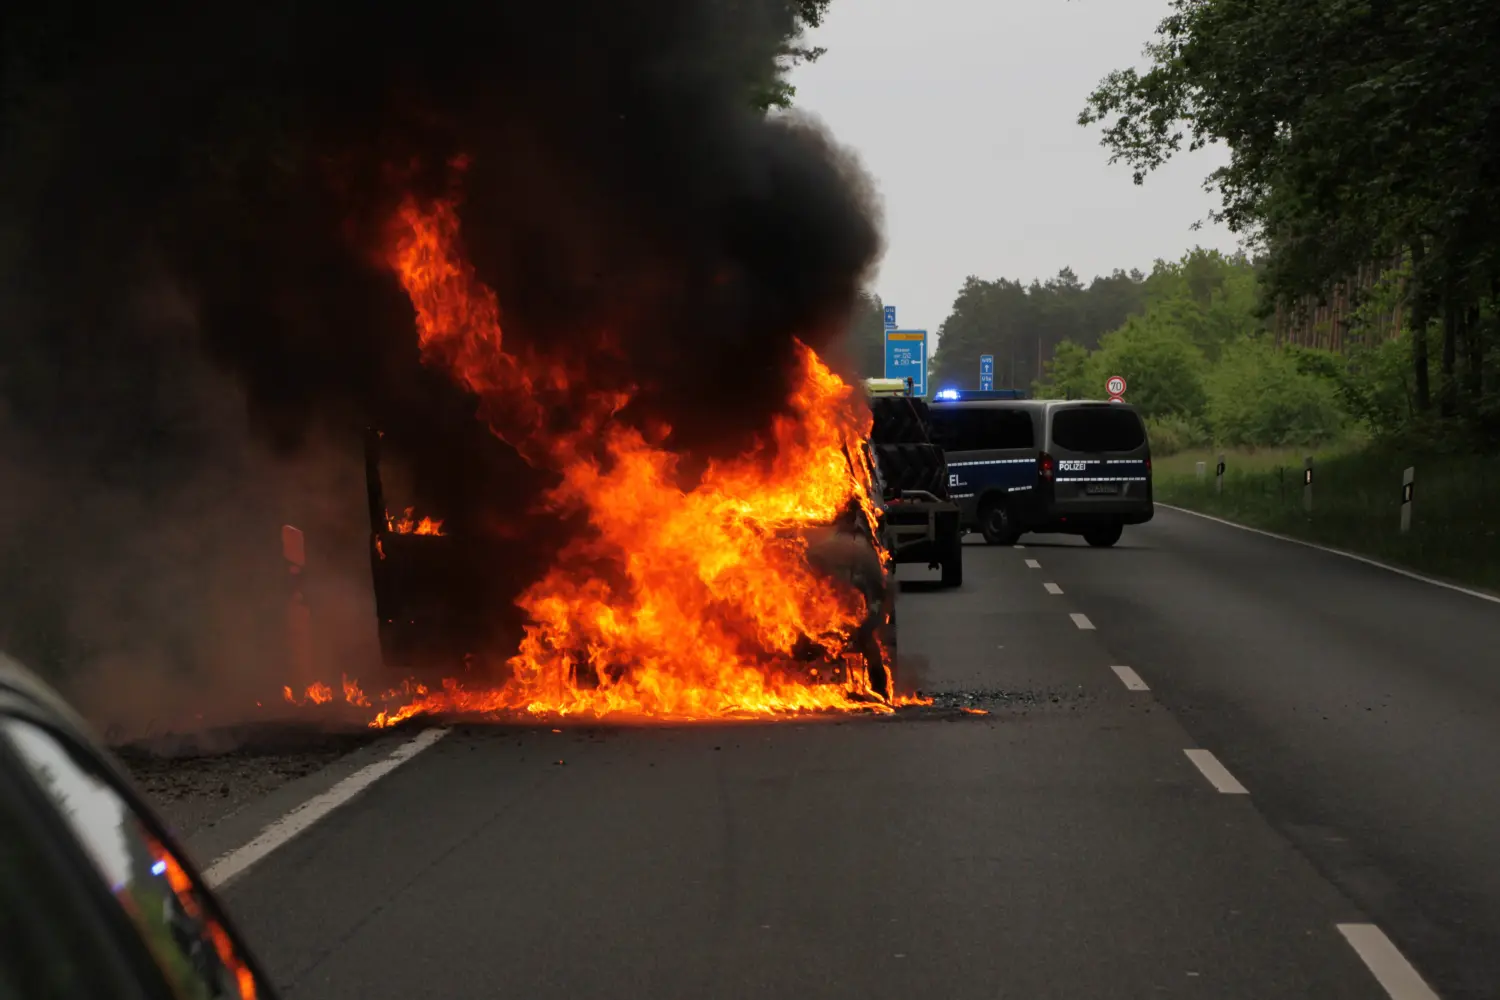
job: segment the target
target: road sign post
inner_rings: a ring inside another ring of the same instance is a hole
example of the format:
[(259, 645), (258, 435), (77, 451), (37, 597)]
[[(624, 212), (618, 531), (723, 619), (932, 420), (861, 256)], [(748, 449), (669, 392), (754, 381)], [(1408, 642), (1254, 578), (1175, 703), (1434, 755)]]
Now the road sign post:
[(898, 330), (886, 330), (885, 378), (912, 378), (914, 396), (926, 396), (927, 330)]
[(1216, 470), (1216, 493), (1222, 494), (1225, 471), (1226, 467), (1225, 460), (1225, 456), (1222, 452), (1218, 454)]
[(981, 355), (980, 360), (980, 388), (984, 391), (993, 390), (994, 362), (994, 355)]
[(1311, 456), (1306, 456), (1304, 463), (1304, 470), (1303, 481), (1304, 485), (1303, 498), (1304, 511), (1310, 515), (1313, 509), (1313, 460)]
[(1414, 493), (1414, 467), (1409, 467), (1404, 470), (1402, 478), (1402, 489), (1400, 511), (1400, 531), (1404, 534), (1410, 532), (1412, 513), (1412, 505)]
[(1117, 375), (1108, 378), (1106, 382), (1106, 389), (1111, 401), (1118, 402), (1123, 401), (1123, 397), (1127, 387), (1127, 383), (1124, 377)]

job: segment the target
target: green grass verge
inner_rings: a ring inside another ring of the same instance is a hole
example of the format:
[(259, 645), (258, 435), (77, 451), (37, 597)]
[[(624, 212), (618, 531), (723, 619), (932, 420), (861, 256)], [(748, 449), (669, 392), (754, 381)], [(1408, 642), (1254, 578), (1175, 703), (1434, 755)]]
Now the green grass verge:
[[(1226, 453), (1226, 471), (1222, 494), (1215, 491), (1216, 451), (1182, 452), (1154, 463), (1154, 497), (1159, 501), (1349, 551), (1454, 581), (1500, 591), (1500, 457), (1422, 455), (1372, 447), (1362, 449), (1314, 453), (1313, 509), (1309, 515), (1303, 508), (1303, 450), (1266, 450)], [(1399, 532), (1402, 471), (1409, 466), (1416, 469), (1411, 531), (1405, 535)], [(1200, 482), (1195, 471), (1199, 460), (1205, 463), (1206, 475)]]

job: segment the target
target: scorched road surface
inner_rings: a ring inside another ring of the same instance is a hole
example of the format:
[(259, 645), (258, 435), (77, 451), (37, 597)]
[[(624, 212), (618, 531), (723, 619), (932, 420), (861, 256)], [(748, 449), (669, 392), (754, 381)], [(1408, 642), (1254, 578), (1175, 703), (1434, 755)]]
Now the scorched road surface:
[[(1188, 612), (1215, 593), (1258, 601), (1240, 622), (1267, 620), (1283, 601), (1237, 581), (1236, 569), (1182, 553), (1201, 528), (1164, 517), (1161, 529), (1130, 535), (1120, 551), (1061, 548), (1054, 575), (1051, 550), (968, 548), (968, 583), (957, 593), (911, 584), (901, 603), (902, 645), (930, 691), (992, 710), (985, 718), (936, 709), (889, 718), (665, 729), (532, 730), (457, 728), (232, 881), (225, 896), (279, 985), (290, 997), (383, 998), (508, 996), (574, 998), (1123, 998), (1385, 998), (1368, 960), (1400, 991), (1406, 968), (1367, 915), (1261, 816), (1258, 796), (1233, 793), (1236, 776), (1258, 791), (1270, 772), (1235, 764), (1258, 759), (1230, 746), (1228, 772), (1193, 737), (1119, 666), (1135, 665), (1148, 682), (1181, 665), (1159, 662), (1157, 649), (1184, 648), (1202, 676), (1221, 669), (1222, 648)], [(1296, 623), (1288, 640), (1330, 640), (1316, 602), (1283, 610)], [(1266, 567), (1288, 555), (1259, 541)], [(1120, 659), (1120, 637), (1147, 660)]]

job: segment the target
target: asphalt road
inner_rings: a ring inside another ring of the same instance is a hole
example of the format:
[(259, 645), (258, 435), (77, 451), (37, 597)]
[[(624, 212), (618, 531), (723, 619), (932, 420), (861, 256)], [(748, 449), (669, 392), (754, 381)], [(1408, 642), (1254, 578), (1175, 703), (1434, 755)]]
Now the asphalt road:
[[(1110, 551), (1029, 538), (1024, 549), (967, 548), (967, 585), (957, 593), (911, 585), (900, 606), (904, 669), (945, 704), (980, 704), (988, 717), (937, 708), (885, 719), (639, 730), (456, 728), (247, 870), (223, 892), (285, 995), (329, 997), (977, 998), (1414, 998), (1399, 983), (1401, 960), (1381, 952), (1381, 929), (1448, 1000), (1500, 994), (1500, 964), (1483, 946), (1500, 940), (1500, 677), (1495, 673), (1500, 607), (1326, 555), (1166, 511)], [(217, 858), (303, 798), (341, 782), (413, 735), (406, 733), (279, 792), (193, 840), (199, 858)], [(1151, 690), (1130, 690), (1114, 668), (1127, 665)]]
[(1118, 550), (1096, 552), (1038, 537), (1030, 552), (1093, 619), (1119, 661), (1134, 664), (1195, 742), (1211, 749), (1249, 790), (1260, 813), (1352, 901), (1372, 917), (1448, 1000), (1500, 996), (1500, 605), (1339, 557), (1166, 509), (1149, 525), (1127, 532)]

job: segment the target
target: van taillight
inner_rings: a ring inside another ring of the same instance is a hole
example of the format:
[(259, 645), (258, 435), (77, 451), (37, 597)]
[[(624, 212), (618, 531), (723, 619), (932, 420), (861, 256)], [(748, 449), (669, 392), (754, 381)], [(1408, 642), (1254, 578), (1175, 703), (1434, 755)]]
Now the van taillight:
[(1147, 472), (1150, 473), (1152, 468), (1151, 460), (1148, 456), (1145, 461), (1145, 467)]
[(1043, 451), (1038, 458), (1038, 474), (1040, 479), (1047, 481), (1053, 481), (1055, 474), (1055, 463), (1053, 457)]

